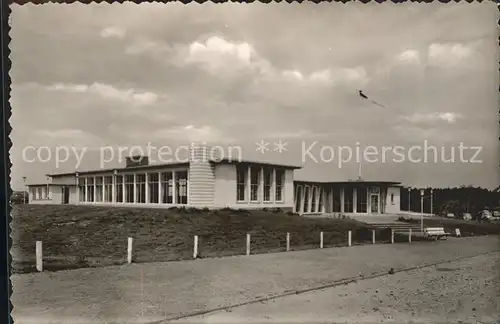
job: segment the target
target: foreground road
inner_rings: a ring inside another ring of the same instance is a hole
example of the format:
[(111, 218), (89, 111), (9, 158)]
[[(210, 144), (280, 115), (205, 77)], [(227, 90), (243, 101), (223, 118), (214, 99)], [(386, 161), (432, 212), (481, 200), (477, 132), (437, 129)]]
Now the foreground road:
[(495, 253), (411, 271), (402, 272), (321, 290), (274, 299), (268, 302), (251, 304), (224, 311), (215, 312), (202, 316), (185, 318), (175, 323), (244, 323), (253, 322), (264, 323), (268, 322), (305, 323), (315, 322), (370, 323), (382, 322), (409, 323), (449, 323), (454, 322), (491, 324), (500, 319), (500, 312), (498, 264), (500, 253)]
[[(176, 318), (265, 298), (328, 285), (340, 280), (361, 276), (367, 277), (387, 273), (389, 268), (400, 269), (453, 260), (499, 250), (499, 241), (497, 236), (486, 236), (431, 242), (421, 242), (359, 246), (259, 255), (164, 263), (135, 264), (104, 268), (83, 269), (51, 273), (47, 272), (12, 276), (13, 294), (11, 299), (14, 306), (13, 315), (16, 324), (31, 323), (108, 323), (148, 323)], [(303, 309), (304, 317), (315, 312)]]

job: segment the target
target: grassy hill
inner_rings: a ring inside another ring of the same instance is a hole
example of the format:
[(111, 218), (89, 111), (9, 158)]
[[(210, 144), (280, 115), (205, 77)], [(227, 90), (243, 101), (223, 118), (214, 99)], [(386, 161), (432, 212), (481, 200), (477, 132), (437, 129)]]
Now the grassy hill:
[[(43, 241), (44, 261), (44, 270), (55, 270), (112, 265), (126, 263), (127, 237), (134, 237), (133, 258), (135, 262), (169, 261), (191, 259), (193, 248), (193, 235), (199, 235), (199, 253), (201, 257), (218, 257), (245, 253), (246, 234), (250, 232), (252, 241), (251, 247), (252, 253), (262, 253), (284, 251), (286, 246), (286, 232), (291, 234), (291, 250), (314, 248), (319, 246), (320, 231), (324, 231), (324, 247), (347, 245), (347, 231), (352, 230), (353, 245), (371, 241), (371, 229), (366, 224), (348, 219), (311, 219), (278, 210), (238, 211), (229, 209), (216, 211), (189, 209), (159, 209), (54, 205), (15, 205), (12, 214), (12, 242), (13, 272), (28, 272), (35, 271), (35, 245), (37, 240)], [(389, 240), (387, 232), (382, 230), (377, 235), (377, 241)]]

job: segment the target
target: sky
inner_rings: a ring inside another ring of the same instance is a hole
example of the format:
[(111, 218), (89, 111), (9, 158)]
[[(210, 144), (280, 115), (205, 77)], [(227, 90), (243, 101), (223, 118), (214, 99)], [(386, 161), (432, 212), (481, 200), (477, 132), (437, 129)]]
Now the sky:
[[(356, 178), (360, 173), (367, 180), (401, 181), (405, 186), (442, 187), (469, 185), (493, 188), (499, 185), (498, 106), (498, 42), (497, 11), (493, 2), (482, 3), (382, 4), (223, 4), (132, 4), (11, 5), (11, 99), (12, 115), (11, 184), (14, 189), (23, 189), (23, 183), (45, 183), (45, 174), (124, 165), (123, 156), (136, 154), (133, 147), (153, 147), (153, 156), (161, 146), (175, 153), (182, 145), (201, 142), (210, 147), (218, 145), (227, 157), (230, 147), (239, 147), (243, 158), (303, 166), (295, 175), (296, 179), (343, 181)], [(370, 145), (371, 157), (348, 158), (358, 148), (363, 152)], [(395, 155), (394, 147), (400, 147), (400, 155)], [(380, 152), (388, 147), (385, 159)], [(459, 145), (466, 148), (460, 156)], [(360, 97), (359, 90), (369, 98)]]

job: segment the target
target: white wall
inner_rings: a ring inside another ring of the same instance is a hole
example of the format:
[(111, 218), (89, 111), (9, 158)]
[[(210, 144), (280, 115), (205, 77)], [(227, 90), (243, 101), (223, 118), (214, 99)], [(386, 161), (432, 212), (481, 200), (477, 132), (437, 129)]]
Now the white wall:
[[(400, 198), (401, 192), (400, 194), (401, 188), (399, 187), (388, 187), (387, 191), (385, 212), (388, 213), (399, 213), (400, 211)], [(391, 203), (391, 195), (393, 195), (393, 200)]]

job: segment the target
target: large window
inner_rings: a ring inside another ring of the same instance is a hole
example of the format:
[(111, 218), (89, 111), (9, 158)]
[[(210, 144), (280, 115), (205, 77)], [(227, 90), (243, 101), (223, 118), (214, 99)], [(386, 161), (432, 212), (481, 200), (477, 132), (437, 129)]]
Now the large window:
[(341, 193), (340, 188), (333, 188), (333, 206), (332, 211), (336, 213), (342, 212), (341, 211)]
[(31, 189), (30, 187), (31, 194), (31, 198), (32, 200), (36, 200), (37, 198), (37, 189), (36, 187), (32, 187)]
[(96, 184), (96, 202), (102, 202), (103, 200), (103, 177), (97, 177), (95, 178)]
[(161, 203), (167, 204), (171, 204), (173, 201), (173, 187), (172, 172), (165, 172), (161, 173)]
[(367, 206), (368, 192), (367, 188), (358, 188), (357, 191), (357, 198), (356, 209), (357, 213), (366, 213), (367, 211)]
[(112, 196), (113, 178), (112, 176), (105, 176), (104, 179), (104, 202), (112, 202), (113, 200)]
[(345, 188), (344, 191), (344, 212), (347, 213), (352, 213), (353, 211), (353, 192), (354, 194), (353, 188)]
[(309, 212), (309, 198), (310, 188), (309, 186), (305, 186), (304, 193), (304, 197), (305, 197), (304, 201), (303, 212), (305, 213)]
[(79, 200), (80, 202), (84, 202), (86, 199), (86, 193), (85, 178), (78, 178), (78, 182)]
[(285, 171), (282, 169), (276, 169), (275, 173), (276, 175), (275, 184), (276, 182), (275, 199), (278, 203), (283, 201), (283, 193), (285, 177)]
[(137, 174), (136, 177), (136, 202), (139, 203), (145, 203), (146, 201), (146, 195), (145, 191), (146, 185), (146, 175), (144, 174)]
[(251, 167), (251, 201), (257, 201), (259, 200), (258, 193), (259, 195), (260, 175), (260, 171), (261, 171), (260, 167)]
[(323, 212), (323, 205), (324, 193), (323, 188), (319, 187), (318, 188), (318, 212)]
[(301, 208), (302, 198), (302, 186), (298, 185), (296, 188), (295, 201), (295, 211), (297, 212), (301, 212)]
[(317, 191), (317, 187), (315, 186), (313, 186), (312, 189), (311, 207), (311, 212), (316, 212), (316, 207)]
[(94, 187), (94, 178), (92, 177), (88, 177), (87, 180), (86, 184), (87, 188), (87, 192), (86, 201), (89, 202), (94, 202), (94, 194), (95, 196)]
[(247, 182), (248, 168), (243, 166), (238, 166), (237, 169), (237, 201), (246, 201), (246, 188)]
[(125, 175), (125, 202), (128, 203), (133, 203), (134, 201), (134, 175)]
[(149, 174), (148, 175), (148, 187), (149, 199), (148, 203), (158, 203), (159, 201), (159, 174), (157, 173), (151, 173)]
[(177, 199), (176, 203), (179, 204), (187, 204), (187, 196), (188, 198), (187, 191), (187, 180), (188, 172), (186, 171), (179, 171), (181, 172), (176, 172), (176, 189)]
[(272, 178), (273, 173), (273, 169), (267, 168), (265, 168), (264, 171), (264, 189), (263, 200), (266, 202), (272, 201), (271, 200)]
[(124, 183), (123, 185), (124, 177), (121, 175), (117, 175), (115, 179), (115, 202), (119, 203), (123, 203), (123, 195)]

